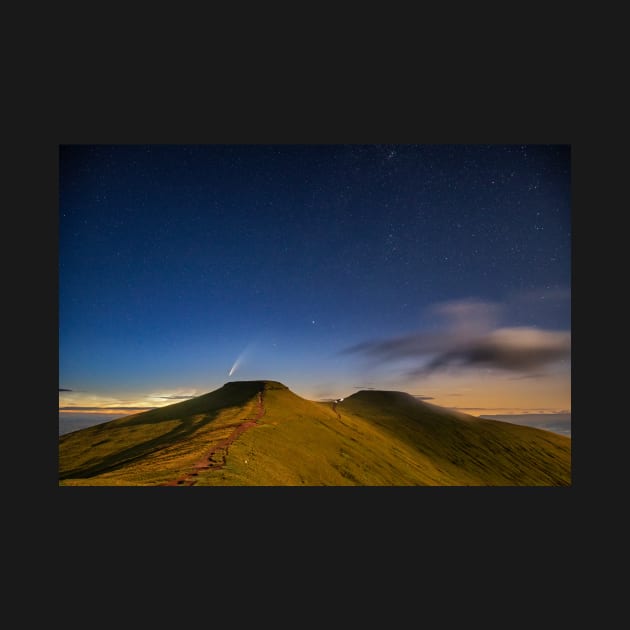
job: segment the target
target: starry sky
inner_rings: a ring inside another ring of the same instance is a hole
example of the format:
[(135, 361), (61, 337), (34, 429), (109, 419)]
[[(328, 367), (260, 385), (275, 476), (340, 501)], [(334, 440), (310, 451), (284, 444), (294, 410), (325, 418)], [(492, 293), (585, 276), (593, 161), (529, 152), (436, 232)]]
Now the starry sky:
[(570, 147), (548, 145), (62, 145), (59, 154), (59, 410), (127, 412), (131, 409), (160, 406), (212, 391), (230, 380), (275, 379), (312, 401), (347, 396), (361, 388), (404, 390), (439, 405), (461, 409), (473, 414), (570, 412), (571, 216)]

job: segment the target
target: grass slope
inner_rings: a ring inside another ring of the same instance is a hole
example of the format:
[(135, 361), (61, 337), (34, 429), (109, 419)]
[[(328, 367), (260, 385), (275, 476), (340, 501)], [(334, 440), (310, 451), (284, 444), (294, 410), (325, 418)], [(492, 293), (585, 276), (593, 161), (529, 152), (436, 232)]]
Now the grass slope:
[(257, 395), (263, 386), (261, 382), (229, 383), (215, 391), (193, 399), (146, 412), (116, 419), (109, 422), (66, 434), (59, 438), (59, 477), (62, 485), (123, 485), (158, 485), (172, 479), (199, 460), (212, 446), (224, 438), (255, 408)]
[(468, 416), (423, 403), (402, 392), (362, 391), (335, 405), (311, 402), (297, 396), (280, 383), (269, 381), (246, 381), (227, 384), (216, 391), (188, 401), (120, 419), (61, 436), (59, 442), (60, 485), (160, 485), (190, 471), (192, 466), (246, 418), (253, 416), (259, 390), (264, 390), (264, 416), (230, 445), (224, 467), (217, 470), (199, 471), (196, 485), (570, 485), (570, 439), (546, 431)]
[(418, 472), (431, 485), (570, 485), (571, 467), (571, 440), (567, 437), (541, 430), (498, 421), (484, 420), (422, 402), (408, 394), (400, 392), (362, 391), (351, 396), (338, 405), (342, 420), (368, 421), (391, 438), (390, 450), (407, 463), (406, 472), (415, 477)]

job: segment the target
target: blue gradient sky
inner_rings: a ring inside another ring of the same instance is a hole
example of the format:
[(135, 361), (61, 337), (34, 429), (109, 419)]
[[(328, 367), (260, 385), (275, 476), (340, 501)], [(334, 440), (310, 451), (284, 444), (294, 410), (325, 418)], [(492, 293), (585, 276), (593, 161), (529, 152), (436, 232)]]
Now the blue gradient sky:
[[(569, 147), (516, 145), (174, 146), (64, 146), (60, 147), (59, 336), (60, 389), (60, 407), (158, 406), (215, 389), (230, 380), (277, 379), (299, 394), (312, 399), (349, 395), (359, 387), (401, 389), (426, 396), (438, 404), (463, 408), (558, 411), (570, 409), (570, 185)], [(519, 347), (532, 343), (531, 361)], [(242, 359), (229, 377), (238, 356)]]

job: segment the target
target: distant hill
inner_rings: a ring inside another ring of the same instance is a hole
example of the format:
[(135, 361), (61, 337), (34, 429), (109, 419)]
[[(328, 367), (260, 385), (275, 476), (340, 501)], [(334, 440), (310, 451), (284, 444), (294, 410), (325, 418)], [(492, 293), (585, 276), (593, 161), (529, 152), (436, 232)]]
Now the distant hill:
[(277, 381), (233, 381), (212, 392), (180, 403), (114, 420), (59, 436), (59, 485), (163, 485), (182, 486), (245, 485), (249, 486), (312, 485), (433, 485), (571, 485), (571, 440), (565, 436), (529, 427), (478, 418), (425, 403), (406, 393), (387, 391), (360, 391), (339, 402), (321, 403), (304, 400)]

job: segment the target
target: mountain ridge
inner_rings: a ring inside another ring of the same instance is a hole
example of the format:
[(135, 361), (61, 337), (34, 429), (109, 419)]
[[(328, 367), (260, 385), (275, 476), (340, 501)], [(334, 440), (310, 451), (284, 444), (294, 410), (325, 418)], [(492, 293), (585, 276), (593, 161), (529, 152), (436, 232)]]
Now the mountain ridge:
[(59, 485), (508, 485), (570, 485), (571, 439), (537, 429), (477, 418), (422, 401), (403, 391), (361, 390), (335, 402), (312, 402), (297, 395), (285, 385), (275, 380), (229, 381), (221, 387), (198, 397), (59, 436)]

